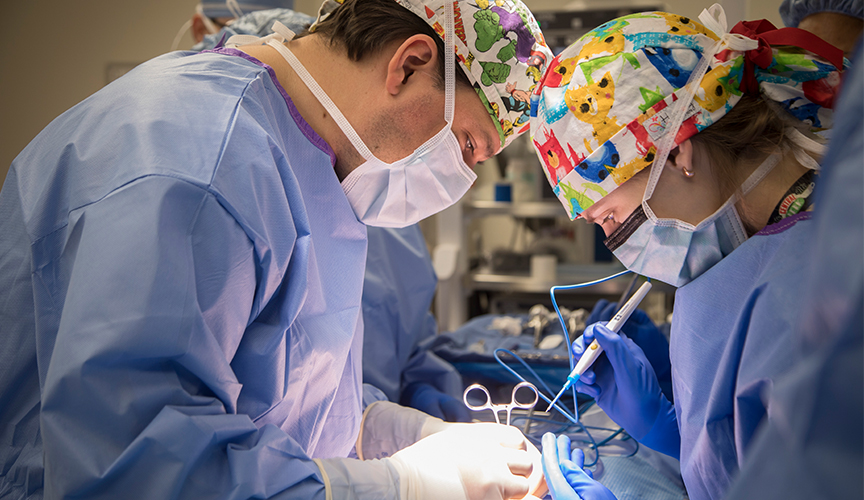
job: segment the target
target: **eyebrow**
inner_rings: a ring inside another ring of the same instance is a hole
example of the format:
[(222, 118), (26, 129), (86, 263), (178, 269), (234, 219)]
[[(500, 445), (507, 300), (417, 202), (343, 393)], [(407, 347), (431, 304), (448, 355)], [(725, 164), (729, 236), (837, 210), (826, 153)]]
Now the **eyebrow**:
[(487, 132), (483, 132), (483, 137), (485, 145), (484, 152), (486, 160), (487, 159), (491, 158), (496, 154), (492, 145), (493, 143), (493, 139), (491, 135)]

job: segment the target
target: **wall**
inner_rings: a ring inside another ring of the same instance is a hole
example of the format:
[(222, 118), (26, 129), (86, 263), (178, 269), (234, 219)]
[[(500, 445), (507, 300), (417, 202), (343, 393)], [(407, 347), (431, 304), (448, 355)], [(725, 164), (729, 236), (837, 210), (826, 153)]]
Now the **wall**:
[[(150, 0), (146, 2), (107, 0), (28, 0), (21, 2), (7, 2), (4, 6), (4, 29), (0, 31), (0, 115), (0, 180), (5, 179), (10, 162), (53, 118), (99, 89), (106, 83), (108, 64), (133, 65), (166, 52), (182, 24), (191, 17), (197, 0)], [(727, 8), (750, 12), (748, 17), (767, 17), (780, 26), (777, 10), (781, 0), (758, 1), (728, 0)], [(709, 0), (668, 0), (668, 10), (693, 17), (713, 2)], [(567, 4), (564, 0), (525, 0), (532, 10), (556, 10)], [(296, 10), (314, 15), (319, 5), (319, 0), (296, 0)], [(576, 0), (579, 5), (612, 5), (614, 0)], [(179, 47), (188, 49), (193, 43), (188, 34)]]

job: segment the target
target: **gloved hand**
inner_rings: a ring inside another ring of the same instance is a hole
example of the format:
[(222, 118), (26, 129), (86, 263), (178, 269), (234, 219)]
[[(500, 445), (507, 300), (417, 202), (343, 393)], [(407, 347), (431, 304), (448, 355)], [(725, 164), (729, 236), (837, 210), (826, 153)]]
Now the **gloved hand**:
[(550, 492), (554, 500), (616, 500), (615, 496), (606, 487), (594, 480), (591, 471), (584, 470), (584, 452), (580, 449), (573, 450), (571, 456), (571, 443), (568, 436), (562, 435), (556, 439), (554, 434), (546, 433), (542, 438), (542, 461), (545, 478)]
[[(642, 350), (657, 376), (661, 389), (666, 397), (672, 401), (671, 365), (669, 354), (669, 344), (665, 336), (643, 310), (637, 309), (622, 326), (619, 332), (624, 334), (634, 342)], [(608, 322), (618, 310), (618, 303), (600, 299), (595, 305), (585, 324), (590, 325), (600, 321)]]
[(662, 393), (656, 375), (641, 349), (632, 340), (612, 332), (604, 322), (589, 325), (572, 346), (574, 354), (578, 359), (595, 337), (605, 351), (574, 385), (577, 391), (592, 397), (611, 419), (620, 425), (637, 441), (655, 450), (677, 458), (680, 454), (680, 439), (674, 407)]
[(333, 498), (370, 499), (431, 500), (435, 499), (474, 500), (500, 500), (525, 497), (530, 494), (542, 496), (545, 492), (539, 451), (514, 427), (488, 423), (470, 424), (444, 424), (435, 428), (435, 432), (389, 457), (378, 460), (324, 459), (315, 461), (324, 473), (327, 490)]
[[(408, 483), (408, 496), (402, 496), (403, 500), (414, 499), (442, 499), (446, 498), (495, 499), (524, 498), (528, 493), (542, 496), (543, 482), (539, 451), (514, 427), (488, 423), (451, 424), (444, 429), (395, 454), (392, 459), (400, 475), (400, 480)], [(461, 487), (465, 496), (456, 495)]]
[(431, 385), (421, 382), (417, 382), (407, 386), (403, 392), (402, 396), (402, 400), (407, 402), (409, 406), (449, 422), (471, 422), (471, 417), (468, 410), (462, 401), (457, 400), (451, 396), (440, 391)]

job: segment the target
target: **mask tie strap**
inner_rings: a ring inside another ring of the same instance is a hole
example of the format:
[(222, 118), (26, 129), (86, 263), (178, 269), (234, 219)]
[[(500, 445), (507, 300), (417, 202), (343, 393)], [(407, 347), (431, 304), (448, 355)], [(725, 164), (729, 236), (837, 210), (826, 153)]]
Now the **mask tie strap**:
[(750, 192), (753, 188), (763, 180), (768, 173), (772, 171), (789, 149), (788, 146), (784, 146), (764, 160), (762, 164), (747, 178), (741, 186), (740, 189), (741, 196), (743, 196)]
[(715, 55), (724, 48), (739, 51), (751, 50), (758, 46), (758, 42), (740, 35), (728, 33), (725, 12), (721, 6), (716, 3), (699, 15), (699, 20), (709, 29), (715, 32), (719, 40), (706, 50), (691, 74), (686, 84), (673, 95), (673, 101), (670, 105), (671, 115), (658, 147), (643, 197), (642, 206), (647, 216), (656, 224), (663, 226), (683, 226), (692, 230), (696, 226), (676, 220), (659, 220), (647, 203), (653, 194), (669, 155), (674, 146), (679, 129), (685, 118), (691, 115), (692, 101), (696, 91), (714, 59)]
[(796, 147), (793, 148), (793, 153), (797, 161), (803, 166), (809, 169), (817, 171), (822, 168), (817, 161), (806, 153), (811, 152), (823, 157), (827, 150), (826, 146), (807, 136), (793, 127), (787, 127), (786, 133), (791, 141)]
[(279, 21), (275, 21), (272, 28), (275, 32), (263, 37), (258, 37), (254, 35), (244, 35), (240, 34), (231, 36), (226, 42), (224, 46), (231, 48), (235, 48), (248, 45), (259, 45), (266, 44), (271, 40), (275, 40), (280, 42), (291, 41), (296, 34)]
[[(335, 104), (294, 54), (282, 43), (270, 39), (267, 44), (277, 50), (287, 61), (298, 75), (300, 79), (315, 96), (318, 100), (331, 115), (354, 147), (363, 158), (367, 160), (374, 158), (372, 153), (361, 139), (358, 134)], [(273, 28), (277, 32), (286, 30), (291, 31), (277, 22)], [(290, 36), (293, 38), (293, 31)]]
[(445, 29), (444, 44), (445, 48), (444, 52), (445, 80), (445, 120), (448, 126), (452, 124), (453, 120), (455, 104), (455, 57), (454, 32), (454, 0), (445, 0)]
[(226, 0), (226, 6), (231, 13), (235, 19), (239, 18), (243, 16), (243, 12), (241, 9), (237, 0)]

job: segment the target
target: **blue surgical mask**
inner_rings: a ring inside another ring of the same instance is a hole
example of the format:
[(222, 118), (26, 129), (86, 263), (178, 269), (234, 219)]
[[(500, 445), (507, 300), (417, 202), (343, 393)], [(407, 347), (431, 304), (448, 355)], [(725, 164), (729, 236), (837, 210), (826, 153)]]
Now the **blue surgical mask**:
[[(738, 195), (733, 196), (708, 218), (695, 226), (677, 219), (659, 219), (647, 204), (651, 193), (646, 192), (644, 202), (604, 242), (625, 267), (631, 271), (679, 287), (685, 285), (709, 269), (745, 241), (748, 235), (735, 207)], [(741, 187), (741, 196), (747, 193), (774, 168), (782, 156), (782, 152), (777, 152), (766, 159), (750, 176)]]

